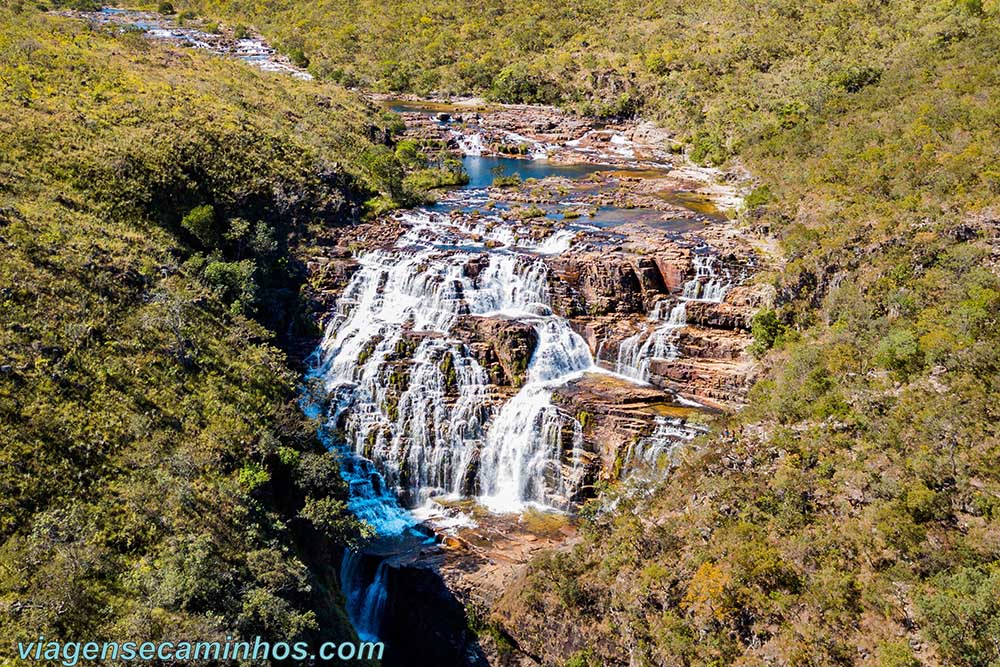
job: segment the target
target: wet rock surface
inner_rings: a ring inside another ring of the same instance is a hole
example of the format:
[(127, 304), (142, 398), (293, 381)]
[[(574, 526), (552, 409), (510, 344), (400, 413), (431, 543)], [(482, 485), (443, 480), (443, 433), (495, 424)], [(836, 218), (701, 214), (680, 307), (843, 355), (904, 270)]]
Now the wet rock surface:
[[(577, 649), (571, 628), (556, 629), (551, 647), (520, 647), (518, 638), (534, 633), (505, 602), (505, 591), (517, 587), (529, 560), (541, 550), (567, 547), (575, 538), (571, 512), (594, 494), (595, 485), (635, 475), (663, 475), (675, 451), (704, 432), (714, 410), (738, 409), (751, 386), (755, 365), (747, 353), (751, 317), (771, 296), (751, 281), (768, 263), (764, 244), (737, 231), (728, 212), (739, 197), (717, 174), (684, 166), (656, 131), (636, 123), (600, 128), (553, 110), (465, 105), (402, 109), (409, 136), (478, 158), (516, 153), (518, 158), (496, 164), (510, 170), (544, 152), (556, 164), (606, 164), (609, 169), (571, 177), (558, 172), (497, 187), (478, 186), (442, 193), (439, 205), (386, 215), (374, 221), (339, 230), (310, 263), (311, 288), (327, 305), (325, 351), (333, 368), (342, 363), (360, 324), (373, 329), (367, 343), (357, 347), (356, 370), (325, 371), (325, 377), (370, 397), (361, 405), (354, 398), (338, 424), (354, 451), (372, 459), (396, 497), (413, 506), (432, 506), (440, 542), (387, 574), (392, 600), (381, 634), (398, 646), (411, 646), (414, 635), (434, 636), (450, 648), (442, 664), (462, 655), (494, 665), (546, 664)], [(518, 488), (514, 513), (494, 513), (500, 490)], [(442, 617), (441, 626), (423, 628), (419, 606)], [(571, 511), (569, 515), (531, 510), (532, 502)], [(352, 325), (358, 309), (371, 311), (367, 321)], [(459, 628), (457, 609), (475, 620)]]
[(512, 319), (468, 316), (461, 319), (453, 329), (453, 333), (469, 346), (488, 373), (492, 383), (498, 386), (517, 388), (524, 384), (527, 367), (539, 341), (535, 327)]

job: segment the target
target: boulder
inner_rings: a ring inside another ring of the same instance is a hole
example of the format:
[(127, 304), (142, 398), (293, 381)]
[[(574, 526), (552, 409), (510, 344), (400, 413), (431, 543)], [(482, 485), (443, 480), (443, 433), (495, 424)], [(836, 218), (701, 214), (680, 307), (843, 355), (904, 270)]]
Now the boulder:
[(463, 316), (453, 327), (452, 334), (461, 339), (476, 356), (478, 361), (488, 372), (492, 383), (500, 386), (521, 387), (526, 379), (527, 368), (538, 342), (537, 332), (533, 326), (523, 322), (496, 317)]

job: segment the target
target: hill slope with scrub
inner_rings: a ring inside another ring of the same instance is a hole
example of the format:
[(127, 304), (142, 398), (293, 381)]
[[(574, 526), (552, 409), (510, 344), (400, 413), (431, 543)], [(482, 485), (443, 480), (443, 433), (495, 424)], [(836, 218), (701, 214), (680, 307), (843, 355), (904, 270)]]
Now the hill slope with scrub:
[(0, 367), (0, 626), (7, 655), (16, 641), (35, 641), (39, 633), (65, 640), (225, 640), (227, 635), (285, 641), (351, 639), (333, 564), (344, 545), (362, 538), (366, 531), (345, 508), (346, 491), (336, 464), (297, 405), (299, 369), (282, 349), (314, 333), (298, 293), (306, 272), (297, 256), (318, 229), (352, 221), (366, 201), (389, 195), (395, 186), (377, 166), (385, 130), (371, 121), (379, 115), (336, 86), (303, 82), (189, 50), (152, 44), (136, 32), (114, 32), (20, 6), (0, 8)]
[(673, 474), (651, 494), (626, 494), (614, 512), (592, 509), (580, 547), (538, 560), (522, 586), (510, 592), (496, 615), (518, 647), (550, 664), (595, 665), (624, 664), (956, 665), (982, 667), (999, 663), (1000, 608), (993, 593), (1000, 584), (1000, 479), (998, 475), (998, 280), (1000, 101), (998, 8), (995, 2), (712, 0), (705, 2), (413, 2), (385, 4), (328, 1), (263, 5), (237, 0), (208, 0), (196, 6), (205, 12), (246, 17), (289, 48), (301, 49), (318, 76), (386, 90), (478, 94), (506, 102), (549, 102), (607, 116), (641, 114), (664, 123), (699, 163), (746, 166), (758, 180), (742, 224), (778, 239), (785, 264), (780, 275), (768, 276), (779, 296), (754, 322), (755, 347), (767, 369), (748, 408), (684, 454)]

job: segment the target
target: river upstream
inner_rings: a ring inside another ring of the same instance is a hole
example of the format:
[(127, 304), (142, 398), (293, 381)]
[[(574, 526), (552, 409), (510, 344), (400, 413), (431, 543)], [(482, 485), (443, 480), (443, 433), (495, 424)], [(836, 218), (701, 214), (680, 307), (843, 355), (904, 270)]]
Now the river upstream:
[[(694, 168), (670, 150), (670, 136), (651, 124), (634, 121), (604, 124), (547, 108), (379, 99), (379, 103), (404, 116), (407, 137), (462, 160), (469, 185), (440, 192), (437, 203), (397, 212), (346, 230), (336, 252), (309, 263), (319, 284), (326, 280), (332, 308), (323, 319), (325, 332), (304, 382), (303, 408), (321, 423), (326, 444), (340, 453), (352, 511), (377, 533), (368, 547), (341, 554), (341, 584), (351, 619), (361, 638), (386, 641), (385, 665), (413, 664), (414, 650), (423, 656), (419, 664), (490, 665), (491, 651), (467, 626), (468, 607), (485, 614), (534, 552), (574, 542), (574, 513), (601, 483), (624, 483), (640, 493), (668, 473), (676, 453), (706, 431), (711, 412), (740, 406), (750, 382), (748, 319), (767, 297), (749, 283), (763, 259), (729, 220), (740, 205), (739, 190), (715, 172)], [(227, 40), (177, 26), (151, 14), (106, 10), (86, 17), (97, 22), (133, 25), (152, 37), (204, 48), (269, 70), (307, 78), (257, 39)]]
[[(445, 147), (461, 158), (470, 184), (441, 193), (436, 204), (397, 212), (378, 223), (397, 228), (390, 243), (384, 233), (350, 259), (350, 276), (327, 320), (324, 339), (315, 353), (307, 409), (325, 424), (328, 444), (341, 452), (353, 511), (379, 534), (366, 550), (345, 552), (340, 576), (351, 616), (360, 635), (417, 651), (428, 633), (439, 633), (444, 652), (434, 660), (446, 664), (489, 664), (463, 622), (442, 628), (399, 610), (421, 605), (420, 614), (445, 618), (464, 602), (486, 607), (537, 547), (572, 543), (573, 514), (599, 481), (621, 481), (641, 489), (668, 471), (675, 450), (706, 430), (706, 414), (739, 402), (742, 381), (749, 375), (743, 353), (752, 296), (742, 284), (752, 272), (755, 257), (726, 234), (732, 227), (719, 207), (737, 204), (736, 190), (716, 182), (716, 174), (671, 164), (678, 159), (643, 140), (637, 125), (603, 126), (533, 107), (488, 107), (473, 101), (452, 105), (385, 100), (407, 120), (407, 137)], [(558, 531), (533, 529), (548, 515), (562, 517)], [(443, 583), (414, 587), (406, 579), (430, 574)], [(684, 366), (689, 351), (702, 357)]]

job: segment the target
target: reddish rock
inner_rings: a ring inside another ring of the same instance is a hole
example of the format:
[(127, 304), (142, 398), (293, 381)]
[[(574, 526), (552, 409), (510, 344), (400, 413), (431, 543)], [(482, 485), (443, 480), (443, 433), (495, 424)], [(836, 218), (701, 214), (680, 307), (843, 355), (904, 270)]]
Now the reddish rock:
[(478, 361), (488, 371), (492, 383), (500, 386), (520, 387), (524, 382), (528, 365), (537, 345), (537, 332), (531, 324), (498, 317), (463, 316), (453, 327), (452, 334), (466, 343), (476, 356)]
[(666, 360), (654, 359), (650, 365), (650, 382), (656, 386), (675, 390), (715, 405), (730, 409), (737, 408), (744, 404), (753, 380), (753, 365), (750, 361), (682, 358), (675, 360)]

